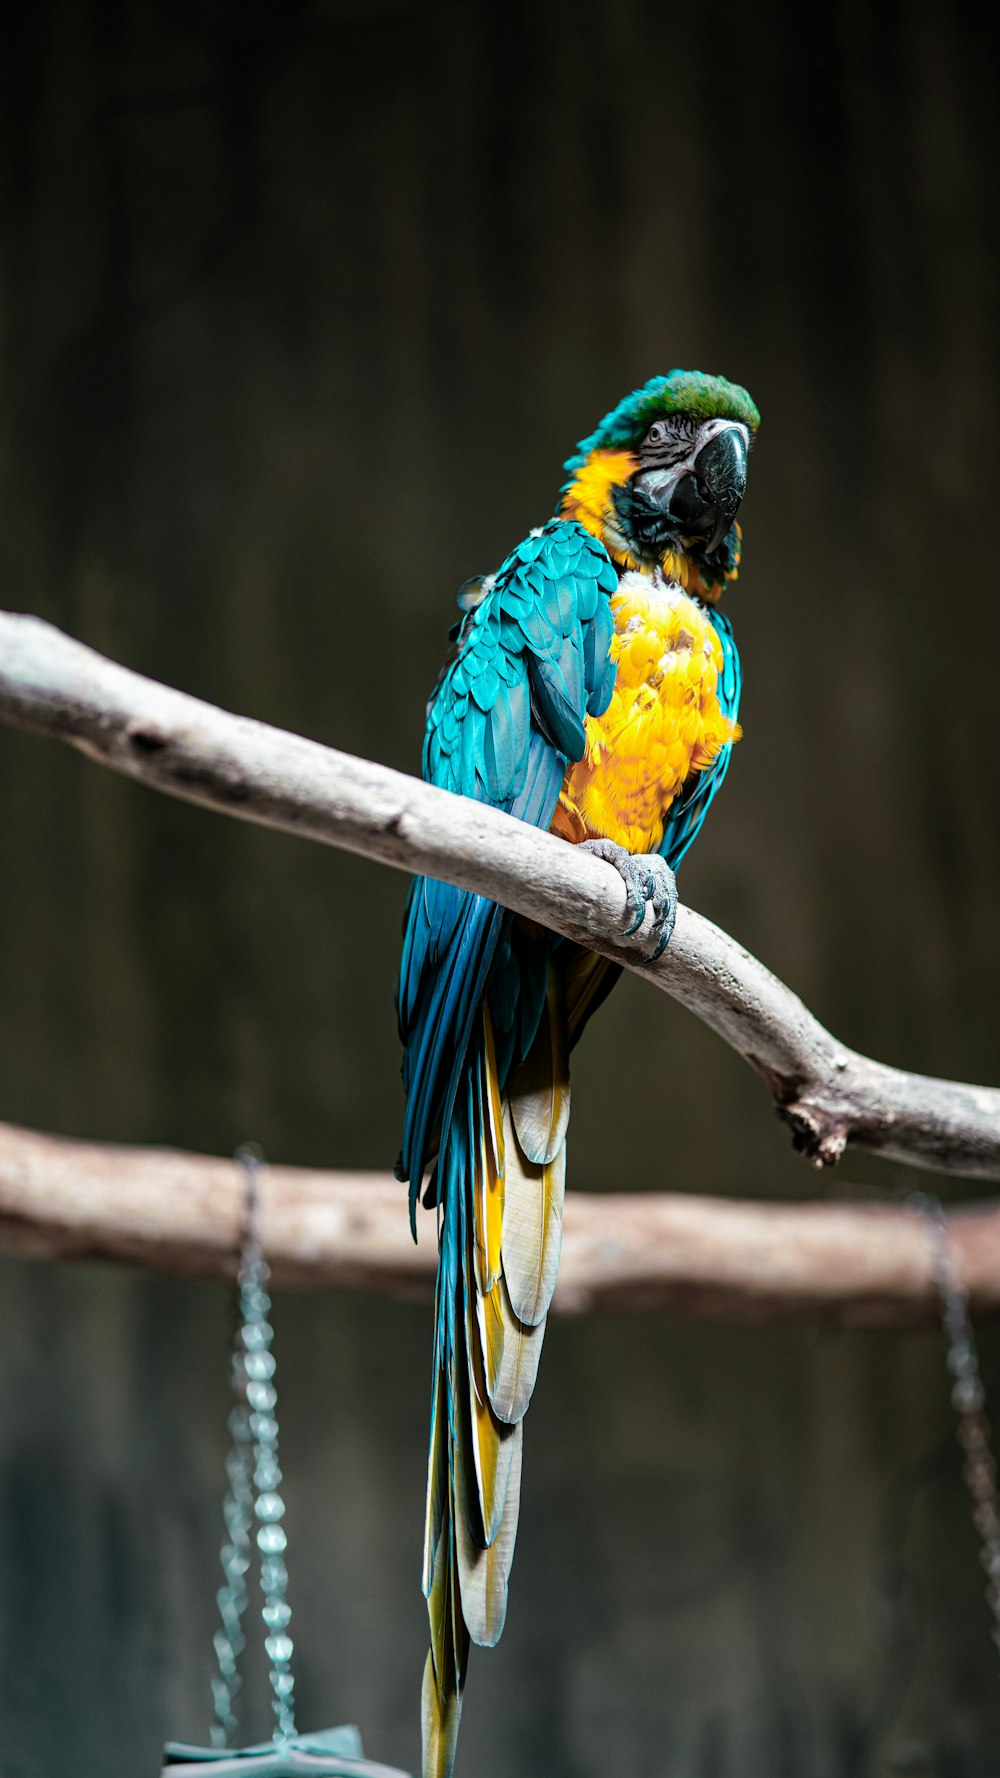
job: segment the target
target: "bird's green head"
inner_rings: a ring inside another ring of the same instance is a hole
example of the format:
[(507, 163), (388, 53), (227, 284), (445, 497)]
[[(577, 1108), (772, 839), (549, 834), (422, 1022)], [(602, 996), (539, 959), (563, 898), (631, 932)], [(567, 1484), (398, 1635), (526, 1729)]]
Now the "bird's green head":
[(675, 370), (654, 378), (622, 400), (579, 445), (565, 466), (570, 478), (562, 492), (559, 513), (582, 522), (623, 566), (658, 566), (711, 599), (738, 573), (742, 540), (736, 516), (745, 489), (748, 453), (761, 416), (746, 390), (720, 376)]

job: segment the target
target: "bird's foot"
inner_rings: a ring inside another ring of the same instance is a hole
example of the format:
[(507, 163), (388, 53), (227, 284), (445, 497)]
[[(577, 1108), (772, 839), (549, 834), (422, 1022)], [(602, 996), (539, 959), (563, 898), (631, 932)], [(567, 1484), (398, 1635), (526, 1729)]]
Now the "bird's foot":
[(650, 955), (651, 961), (659, 957), (669, 943), (675, 923), (678, 902), (675, 874), (659, 854), (633, 854), (610, 840), (601, 838), (581, 842), (581, 849), (613, 865), (625, 883), (627, 923), (622, 932), (623, 937), (630, 937), (642, 926), (648, 904), (652, 909), (654, 917), (651, 935), (655, 943)]

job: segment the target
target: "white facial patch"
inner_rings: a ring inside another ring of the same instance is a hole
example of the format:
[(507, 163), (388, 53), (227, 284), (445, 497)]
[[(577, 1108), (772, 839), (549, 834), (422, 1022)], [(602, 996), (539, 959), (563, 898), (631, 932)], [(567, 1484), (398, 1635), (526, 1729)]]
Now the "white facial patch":
[(697, 436), (696, 450), (700, 451), (711, 439), (726, 431), (737, 431), (742, 435), (745, 447), (749, 450), (750, 440), (749, 430), (745, 424), (722, 418), (714, 418), (703, 423), (699, 428)]

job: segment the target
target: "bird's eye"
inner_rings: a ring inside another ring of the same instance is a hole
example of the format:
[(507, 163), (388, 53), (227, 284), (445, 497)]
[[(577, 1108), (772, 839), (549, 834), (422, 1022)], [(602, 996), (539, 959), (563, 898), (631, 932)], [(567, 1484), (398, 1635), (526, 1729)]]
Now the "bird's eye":
[(669, 428), (665, 421), (660, 420), (654, 423), (647, 434), (646, 443), (652, 445), (663, 443), (669, 435)]

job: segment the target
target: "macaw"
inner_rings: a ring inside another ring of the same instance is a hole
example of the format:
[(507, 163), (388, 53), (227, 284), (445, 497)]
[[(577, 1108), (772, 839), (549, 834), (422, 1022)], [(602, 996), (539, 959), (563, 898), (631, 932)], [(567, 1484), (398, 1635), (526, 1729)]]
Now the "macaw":
[[(729, 620), (716, 609), (719, 596), (738, 573), (742, 538), (736, 520), (759, 413), (747, 391), (721, 377), (676, 370), (653, 379), (621, 401), (571, 455), (555, 516), (520, 543), (498, 570), (463, 587), (455, 653), (430, 698), (423, 755), (424, 778), (587, 847), (613, 864), (626, 883), (626, 932), (639, 931), (650, 903), (652, 955), (669, 941), (676, 910), (675, 873), (726, 774), (739, 727), (740, 667)], [(398, 1177), (408, 1181), (412, 1232), (419, 1198), (437, 1211), (438, 1255), (423, 1573), (431, 1630), (422, 1694), (423, 1778), (451, 1778), (470, 1642), (493, 1646), (502, 1632), (519, 1506), (523, 1417), (532, 1393), (559, 1259), (570, 1097), (568, 1057), (587, 1020), (613, 986), (620, 969), (476, 894), (418, 877), (409, 892), (397, 999), (406, 1104)]]

